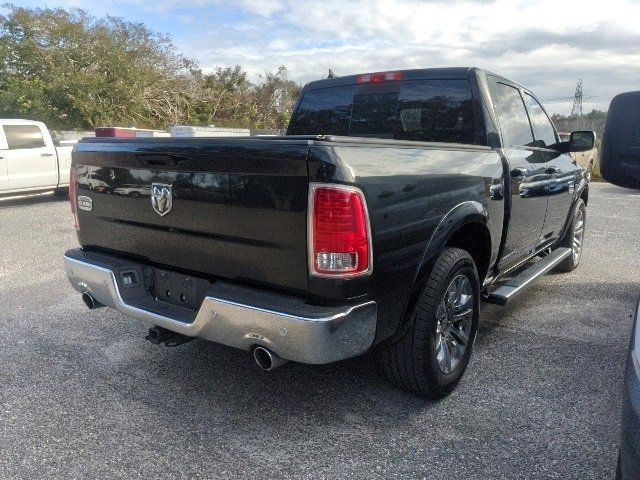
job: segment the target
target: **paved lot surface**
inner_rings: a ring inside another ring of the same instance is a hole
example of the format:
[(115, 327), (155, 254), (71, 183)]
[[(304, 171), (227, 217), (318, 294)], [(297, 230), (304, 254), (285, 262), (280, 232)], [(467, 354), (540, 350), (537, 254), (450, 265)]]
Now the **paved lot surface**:
[(427, 402), (391, 387), (379, 374), (371, 356), (327, 366), (288, 364), (268, 374), (257, 369), (247, 353), (198, 340), (174, 349), (153, 346), (144, 340), (145, 329), (107, 308), (89, 312), (67, 283), (61, 264), (62, 252), (76, 244), (67, 202), (50, 197), (0, 202), (0, 478), (230, 478), (235, 477), (378, 478), (560, 478), (601, 479), (613, 477), (618, 441), (621, 381), (633, 307), (640, 292), (640, 195), (604, 184), (595, 184), (591, 194), (583, 264), (573, 273), (546, 276), (521, 302), (507, 308), (487, 306), (471, 364), (458, 390), (443, 402)]

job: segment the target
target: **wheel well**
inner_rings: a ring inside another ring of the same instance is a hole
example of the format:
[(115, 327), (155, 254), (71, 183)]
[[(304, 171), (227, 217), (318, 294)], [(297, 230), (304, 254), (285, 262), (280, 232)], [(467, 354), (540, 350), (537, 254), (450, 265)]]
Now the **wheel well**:
[[(491, 255), (491, 237), (488, 229), (485, 224), (475, 221), (460, 226), (450, 237), (443, 247), (453, 247), (462, 249), (468, 252), (472, 256), (478, 272), (480, 285), (482, 284), (488, 272)], [(420, 270), (415, 283), (408, 297), (402, 322), (392, 338), (396, 338), (403, 333), (408, 324), (406, 320), (413, 310), (416, 305), (421, 291), (425, 283), (428, 278), (433, 264), (430, 262), (423, 265)]]
[(491, 238), (487, 227), (481, 223), (473, 222), (464, 225), (454, 232), (446, 244), (449, 247), (454, 247), (462, 249), (468, 252), (472, 257), (476, 265), (481, 285), (487, 273), (489, 266), (491, 254)]
[(580, 196), (580, 198), (582, 198), (586, 206), (588, 203), (588, 197), (589, 195), (588, 188), (585, 188), (582, 192)]

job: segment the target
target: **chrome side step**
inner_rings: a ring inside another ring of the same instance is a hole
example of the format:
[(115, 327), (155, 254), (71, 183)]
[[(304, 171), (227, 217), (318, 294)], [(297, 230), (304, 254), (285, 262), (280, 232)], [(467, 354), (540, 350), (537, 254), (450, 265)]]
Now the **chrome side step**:
[(556, 249), (551, 253), (538, 261), (530, 267), (526, 269), (516, 276), (508, 280), (502, 285), (491, 292), (485, 299), (486, 302), (501, 305), (505, 305), (516, 297), (537, 280), (557, 266), (561, 262), (572, 254), (572, 249), (562, 247)]

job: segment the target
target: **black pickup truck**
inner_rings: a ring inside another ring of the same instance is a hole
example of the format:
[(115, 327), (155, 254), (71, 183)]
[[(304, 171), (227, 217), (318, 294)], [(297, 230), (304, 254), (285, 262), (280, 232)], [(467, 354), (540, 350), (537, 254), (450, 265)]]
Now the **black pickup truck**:
[(286, 136), (238, 138), (85, 139), (74, 148), (70, 197), (80, 248), (66, 252), (64, 260), (68, 278), (90, 309), (108, 305), (150, 326), (148, 340), (172, 346), (197, 337), (253, 352), (256, 362), (267, 371), (289, 360), (312, 364), (335, 362), (375, 349), (389, 378), (400, 386), (430, 397), (444, 396), (456, 386), (468, 363), (479, 322), (481, 300), (504, 305), (551, 268), (572, 271), (580, 261), (588, 197), (586, 174), (568, 154), (593, 148), (594, 132), (575, 132), (563, 143), (538, 100), (529, 90), (503, 77), (473, 67), (384, 72), (327, 79), (306, 84), (297, 103)]

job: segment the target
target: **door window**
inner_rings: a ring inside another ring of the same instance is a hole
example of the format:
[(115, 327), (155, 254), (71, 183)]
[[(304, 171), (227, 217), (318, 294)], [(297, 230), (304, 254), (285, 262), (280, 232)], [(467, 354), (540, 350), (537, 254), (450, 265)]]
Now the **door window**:
[(548, 147), (556, 143), (556, 139), (555, 130), (547, 115), (540, 104), (534, 97), (525, 92), (525, 96), (536, 142), (536, 146), (543, 148)]
[(502, 114), (500, 119), (505, 139), (505, 144), (512, 146), (534, 146), (534, 141), (532, 131), (523, 100), (518, 89), (502, 83), (497, 83), (496, 88)]
[(5, 125), (3, 126), (9, 150), (38, 148), (45, 147), (45, 142), (40, 128), (36, 125)]

